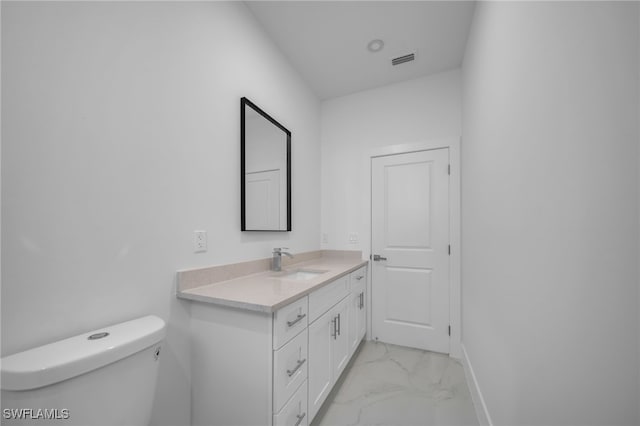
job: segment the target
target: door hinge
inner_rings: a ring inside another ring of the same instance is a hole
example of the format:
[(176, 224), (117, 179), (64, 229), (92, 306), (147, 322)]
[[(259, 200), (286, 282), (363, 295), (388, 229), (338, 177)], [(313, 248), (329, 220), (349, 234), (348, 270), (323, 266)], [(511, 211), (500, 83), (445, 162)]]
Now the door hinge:
[(451, 175), (451, 166), (452, 165), (448, 164), (448, 175)]
[(448, 335), (451, 336), (451, 327), (449, 324), (448, 329)]
[(448, 255), (451, 255), (451, 245), (448, 245)]

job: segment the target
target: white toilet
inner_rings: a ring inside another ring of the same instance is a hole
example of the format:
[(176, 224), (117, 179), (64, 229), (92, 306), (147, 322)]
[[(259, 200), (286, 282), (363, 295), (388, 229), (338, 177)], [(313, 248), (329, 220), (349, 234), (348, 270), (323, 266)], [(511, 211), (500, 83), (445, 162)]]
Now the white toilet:
[(97, 330), (2, 358), (0, 366), (1, 370), (2, 425), (148, 425), (150, 418), (155, 391), (161, 345), (165, 335), (165, 322), (154, 315), (141, 318)]

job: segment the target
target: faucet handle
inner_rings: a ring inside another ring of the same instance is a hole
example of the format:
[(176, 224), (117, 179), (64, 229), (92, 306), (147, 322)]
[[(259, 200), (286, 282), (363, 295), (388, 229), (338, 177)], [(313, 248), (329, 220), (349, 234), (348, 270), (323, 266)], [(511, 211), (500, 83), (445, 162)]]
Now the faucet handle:
[(274, 253), (277, 252), (281, 252), (283, 250), (288, 250), (288, 248), (286, 247), (276, 247), (278, 248), (274, 248)]

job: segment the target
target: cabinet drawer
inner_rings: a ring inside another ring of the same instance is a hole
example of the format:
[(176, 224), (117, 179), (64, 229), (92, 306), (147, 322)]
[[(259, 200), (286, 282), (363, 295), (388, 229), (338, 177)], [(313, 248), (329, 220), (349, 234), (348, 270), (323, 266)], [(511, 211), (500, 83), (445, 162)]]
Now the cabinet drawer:
[(277, 351), (274, 351), (273, 388), (273, 404), (274, 412), (278, 412), (282, 406), (286, 403), (302, 382), (306, 381), (308, 368), (308, 331), (306, 329)]
[(280, 309), (274, 313), (273, 324), (273, 348), (277, 350), (300, 332), (307, 327), (308, 321), (308, 299), (306, 296), (301, 299)]
[(293, 396), (282, 409), (279, 413), (275, 414), (274, 413), (273, 426), (308, 426), (309, 417), (307, 411), (307, 383), (306, 381), (302, 383)]
[(349, 294), (349, 275), (346, 275), (323, 287), (313, 292), (309, 295), (309, 322), (312, 322)]
[(359, 285), (361, 283), (365, 283), (366, 281), (367, 273), (366, 266), (364, 266), (353, 272), (349, 274), (350, 280), (350, 288), (352, 292), (354, 288), (354, 287)]

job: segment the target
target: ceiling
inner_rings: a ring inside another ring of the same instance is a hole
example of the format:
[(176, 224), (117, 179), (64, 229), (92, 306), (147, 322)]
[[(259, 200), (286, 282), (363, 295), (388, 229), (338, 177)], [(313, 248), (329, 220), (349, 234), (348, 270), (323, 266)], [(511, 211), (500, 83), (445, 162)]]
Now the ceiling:
[[(475, 5), (474, 1), (246, 1), (247, 5), (272, 39), (321, 99), (333, 98), (368, 89), (457, 68), (461, 65)], [(390, 59), (416, 51), (416, 60), (392, 67)], [(367, 48), (367, 44), (374, 39), (384, 40), (384, 49), (373, 54)]]

